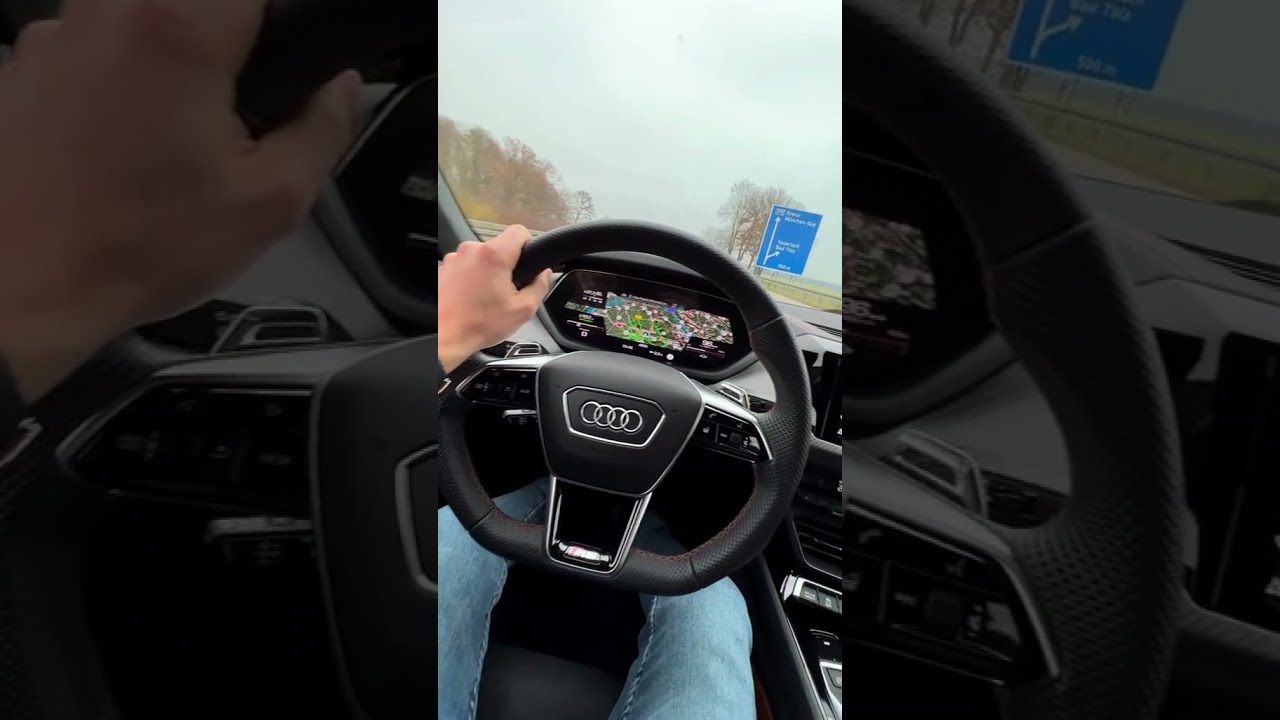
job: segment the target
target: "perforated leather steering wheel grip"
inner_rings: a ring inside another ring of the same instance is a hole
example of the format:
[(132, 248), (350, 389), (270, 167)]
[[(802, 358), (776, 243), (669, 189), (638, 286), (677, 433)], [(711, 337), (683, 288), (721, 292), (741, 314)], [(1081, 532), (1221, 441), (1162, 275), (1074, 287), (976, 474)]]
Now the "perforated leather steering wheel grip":
[(1047, 627), (1060, 667), (1058, 675), (1012, 691), (1009, 706), (1015, 717), (1039, 720), (1156, 717), (1169, 672), (1178, 616), (1182, 609), (1182, 509), (1185, 505), (1177, 431), (1163, 368), (1152, 333), (1140, 315), (1129, 282), (1112, 255), (1106, 230), (1091, 218), (1058, 167), (1026, 127), (988, 87), (985, 80), (963, 69), (951, 52), (921, 39), (918, 32), (869, 1), (846, 0), (844, 7), (845, 104), (873, 118), (907, 144), (943, 183), (963, 215), (981, 261), (991, 313), (1002, 333), (1047, 399), (1066, 441), (1072, 473), (1072, 494), (1061, 515), (1043, 528), (1007, 533), (1010, 547)]

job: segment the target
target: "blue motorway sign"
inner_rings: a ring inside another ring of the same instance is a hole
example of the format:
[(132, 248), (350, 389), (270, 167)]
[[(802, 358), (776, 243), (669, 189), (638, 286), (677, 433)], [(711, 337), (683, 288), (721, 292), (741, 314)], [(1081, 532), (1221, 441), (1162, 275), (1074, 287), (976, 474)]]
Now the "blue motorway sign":
[(798, 275), (803, 273), (821, 222), (820, 214), (774, 205), (771, 210), (770, 218), (764, 229), (754, 265), (762, 268), (781, 271)]
[(1150, 90), (1154, 88), (1179, 16), (1185, 0), (1024, 0), (1011, 40), (1008, 57), (1011, 62), (1082, 76), (1132, 88)]

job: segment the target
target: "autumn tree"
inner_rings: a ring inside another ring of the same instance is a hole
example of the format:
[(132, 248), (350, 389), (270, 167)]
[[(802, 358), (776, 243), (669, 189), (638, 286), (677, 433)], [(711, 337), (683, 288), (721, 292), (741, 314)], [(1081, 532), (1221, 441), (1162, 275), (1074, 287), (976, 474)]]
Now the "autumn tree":
[(752, 197), (747, 209), (746, 223), (742, 230), (741, 239), (737, 246), (736, 260), (747, 261), (754, 257), (759, 251), (765, 231), (770, 219), (772, 208), (776, 205), (800, 210), (804, 209), (804, 205), (783, 189), (774, 187), (759, 189)]
[(590, 193), (584, 190), (577, 190), (569, 194), (567, 199), (569, 223), (575, 223), (595, 219), (595, 211), (594, 200)]
[(438, 166), (440, 170), (446, 177), (455, 178), (461, 175), (464, 170), (465, 155), (462, 135), (456, 123), (451, 119), (441, 116), (438, 120), (437, 132), (438, 146)]
[(539, 156), (531, 146), (516, 138), (507, 138), (500, 142), (483, 127), (463, 126), (450, 118), (438, 116), (437, 138), (440, 169), (464, 213), (470, 219), (505, 224), (520, 223), (534, 229), (548, 229), (595, 216), (594, 200), (587, 191), (570, 192), (564, 189), (559, 172), (551, 162)]

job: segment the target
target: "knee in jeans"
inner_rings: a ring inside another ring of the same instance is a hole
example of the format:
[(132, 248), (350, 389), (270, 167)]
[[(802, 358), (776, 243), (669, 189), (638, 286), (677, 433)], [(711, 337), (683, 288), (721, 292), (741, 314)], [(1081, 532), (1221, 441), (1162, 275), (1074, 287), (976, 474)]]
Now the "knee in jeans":
[(664, 598), (672, 608), (674, 619), (690, 632), (736, 643), (741, 642), (749, 649), (751, 643), (752, 627), (745, 600), (738, 588), (729, 578), (725, 578), (705, 588), (685, 596)]

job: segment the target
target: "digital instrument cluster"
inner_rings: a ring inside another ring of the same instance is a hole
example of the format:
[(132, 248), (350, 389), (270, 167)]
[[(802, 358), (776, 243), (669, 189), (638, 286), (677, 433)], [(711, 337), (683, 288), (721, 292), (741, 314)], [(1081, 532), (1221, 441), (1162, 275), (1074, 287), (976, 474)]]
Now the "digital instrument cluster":
[(884, 396), (913, 386), (923, 378), (946, 367), (992, 333), (980, 271), (964, 221), (950, 197), (938, 180), (924, 171), (861, 152), (846, 150), (843, 169), (842, 258), (842, 291), (844, 392), (860, 397)]
[(687, 289), (637, 278), (590, 270), (573, 270), (563, 275), (546, 300), (546, 308), (557, 331), (571, 342), (588, 347), (637, 355), (676, 366), (701, 370), (715, 370), (736, 362), (750, 352), (745, 326), (738, 311), (727, 300)]

